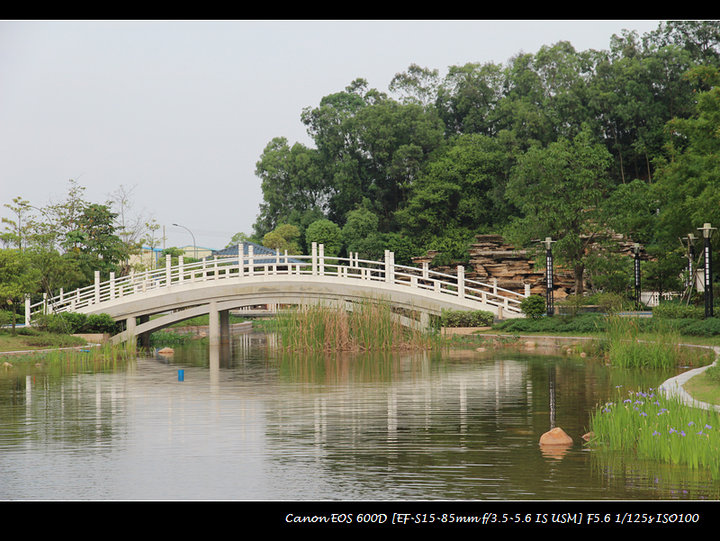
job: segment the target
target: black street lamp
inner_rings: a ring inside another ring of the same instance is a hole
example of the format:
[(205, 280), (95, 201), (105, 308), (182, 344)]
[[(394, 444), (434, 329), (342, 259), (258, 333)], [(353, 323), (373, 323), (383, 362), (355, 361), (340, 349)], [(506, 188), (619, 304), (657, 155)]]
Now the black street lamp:
[(697, 229), (703, 232), (704, 242), (704, 282), (705, 304), (705, 318), (713, 317), (713, 305), (712, 282), (712, 265), (710, 243), (710, 239), (713, 232), (716, 228), (712, 227), (710, 223), (705, 223), (703, 227)]
[(634, 255), (634, 276), (635, 298), (637, 307), (639, 308), (641, 301), (640, 261), (640, 254), (641, 244), (635, 243), (633, 247)]
[(552, 241), (551, 237), (546, 237), (544, 241), (540, 241), (545, 245), (546, 251), (546, 308), (548, 316), (552, 316), (554, 312), (553, 280), (553, 257), (551, 248), (551, 244), (556, 241)]

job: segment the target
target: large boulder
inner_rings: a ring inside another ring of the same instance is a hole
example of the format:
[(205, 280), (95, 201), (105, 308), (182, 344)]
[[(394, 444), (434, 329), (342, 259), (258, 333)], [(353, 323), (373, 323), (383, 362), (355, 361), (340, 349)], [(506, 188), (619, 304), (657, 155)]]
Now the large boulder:
[(572, 445), (573, 441), (571, 437), (566, 434), (561, 428), (555, 427), (541, 436), (539, 444), (543, 446), (567, 446)]

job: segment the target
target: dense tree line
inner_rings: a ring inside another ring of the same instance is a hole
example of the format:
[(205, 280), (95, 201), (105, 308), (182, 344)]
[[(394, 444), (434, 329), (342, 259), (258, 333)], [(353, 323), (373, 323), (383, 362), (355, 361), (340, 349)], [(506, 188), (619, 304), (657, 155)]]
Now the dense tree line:
[(585, 282), (598, 289), (622, 290), (628, 286), (627, 259), (618, 258), (602, 234), (612, 230), (643, 246), (647, 256), (646, 285), (665, 289), (674, 286), (684, 263), (680, 239), (708, 222), (720, 222), (720, 191), (718, 185), (720, 25), (717, 21), (674, 21), (661, 24), (656, 31), (640, 36), (632, 31), (610, 37), (608, 50), (577, 51), (567, 41), (545, 46), (534, 54), (520, 53), (504, 64), (474, 63), (449, 67), (443, 78), (437, 70), (413, 65), (393, 78), (386, 93), (370, 88), (359, 78), (342, 91), (323, 97), (317, 106), (303, 109), (301, 117), (315, 146), (308, 146), (279, 137), (269, 142), (256, 165), (264, 196), (251, 237), (274, 245), (281, 227), (300, 250), (308, 250), (308, 240), (332, 239), (335, 252), (357, 251), (368, 257), (379, 257), (385, 248), (394, 249), (400, 262), (433, 248), (461, 262), (475, 233), (501, 233), (522, 247), (548, 236), (555, 238), (558, 260), (575, 271), (578, 292)]

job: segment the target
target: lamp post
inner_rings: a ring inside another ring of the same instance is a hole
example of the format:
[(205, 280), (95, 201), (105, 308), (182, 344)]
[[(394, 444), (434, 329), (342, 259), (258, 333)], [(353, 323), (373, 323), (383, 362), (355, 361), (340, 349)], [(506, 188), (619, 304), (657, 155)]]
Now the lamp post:
[(695, 241), (697, 238), (694, 234), (690, 233), (686, 236), (687, 242), (687, 252), (688, 264), (687, 268), (688, 272), (688, 277), (686, 285), (686, 289), (690, 292), (695, 285), (694, 278), (694, 270), (695, 248)]
[(190, 233), (193, 240), (194, 255), (194, 259), (198, 260), (197, 255), (197, 248), (195, 238), (191, 230), (186, 227), (176, 223), (171, 224), (174, 226), (180, 227), (186, 230)]
[(638, 309), (641, 301), (641, 294), (640, 271), (640, 254), (641, 244), (635, 243), (633, 247), (634, 255), (634, 279), (635, 295), (636, 305)]
[(556, 241), (552, 241), (551, 237), (546, 237), (545, 240), (540, 242), (545, 245), (546, 251), (546, 308), (548, 316), (552, 316), (554, 312), (553, 281), (553, 257), (551, 248), (551, 244)]
[(716, 228), (712, 227), (710, 223), (705, 223), (702, 228), (697, 228), (698, 230), (703, 232), (704, 244), (704, 283), (705, 305), (705, 318), (713, 317), (713, 305), (712, 282), (712, 265), (710, 243), (710, 239), (713, 232)]

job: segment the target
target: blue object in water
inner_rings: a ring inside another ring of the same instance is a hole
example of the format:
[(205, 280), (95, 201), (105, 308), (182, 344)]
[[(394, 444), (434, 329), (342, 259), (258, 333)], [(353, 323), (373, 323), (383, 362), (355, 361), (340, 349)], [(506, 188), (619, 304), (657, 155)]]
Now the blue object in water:
[(182, 370), (178, 370), (178, 381), (184, 381), (184, 370), (180, 369)]

